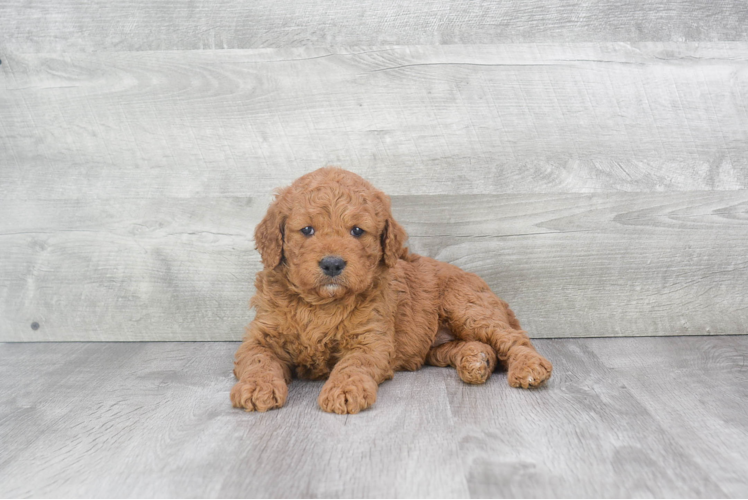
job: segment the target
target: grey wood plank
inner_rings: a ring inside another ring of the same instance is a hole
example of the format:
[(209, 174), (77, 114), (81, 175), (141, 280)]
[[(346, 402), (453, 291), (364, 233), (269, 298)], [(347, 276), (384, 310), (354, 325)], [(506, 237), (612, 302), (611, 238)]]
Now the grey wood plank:
[[(249, 447), (241, 446), (236, 462), (228, 466), (228, 473), (220, 491), (220, 496), (232, 496), (237, 491), (260, 491), (269, 496), (292, 497), (468, 497), (468, 491), (454, 433), (454, 426), (441, 373), (434, 371), (398, 374), (396, 380), (382, 384), (373, 410), (360, 415), (364, 418), (334, 416), (321, 412), (315, 402), (323, 383), (293, 381), (290, 391), (297, 394), (294, 413), (289, 415), (297, 431), (291, 436), (282, 420), (269, 445), (275, 447), (264, 460), (259, 460)], [(256, 477), (248, 476), (245, 471), (250, 467), (256, 471)]]
[[(8, 496), (117, 496), (117, 490), (123, 495), (137, 496), (126, 482), (138, 474), (138, 481), (153, 485), (155, 478), (169, 470), (176, 458), (167, 447), (171, 441), (178, 440), (183, 447), (202, 442), (202, 434), (210, 420), (202, 413), (203, 419), (196, 422), (194, 403), (197, 399), (205, 404), (199, 411), (214, 412), (218, 402), (206, 403), (206, 396), (220, 395), (213, 366), (219, 367), (223, 375), (217, 382), (225, 384), (230, 374), (230, 346), (218, 344), (128, 344), (102, 343), (95, 347), (87, 343), (87, 356), (77, 355), (75, 363), (65, 362), (66, 353), (74, 344), (43, 344), (33, 353), (56, 352), (60, 364), (55, 377), (26, 377), (13, 375), (18, 352), (24, 349), (23, 343), (2, 348), (3, 366), (8, 372), (3, 383), (3, 393), (20, 393), (30, 402), (34, 412), (44, 419), (51, 412), (55, 412), (54, 425), (41, 429), (29, 424), (25, 416), (21, 421), (5, 418), (15, 426), (1, 425), (2, 433), (14, 434), (25, 433), (37, 437), (28, 446), (3, 449), (2, 492)], [(184, 497), (190, 490), (190, 471), (184, 471)], [(56, 384), (58, 376), (69, 382), (64, 385)], [(6, 400), (2, 404), (16, 410), (12, 402)], [(25, 393), (31, 383), (39, 389)], [(180, 394), (181, 400), (168, 399)], [(53, 391), (43, 390), (47, 383)]]
[(68, 0), (61, 2), (42, 1), (29, 4), (20, 0), (6, 0), (0, 6), (0, 49), (27, 52), (44, 52), (267, 48), (314, 45), (377, 45), (382, 44), (415, 45), (475, 43), (630, 41), (686, 41), (747, 40), (748, 8), (740, 0), (660, 0), (647, 2), (646, 8), (636, 2), (608, 2), (600, 0), (580, 0), (553, 2), (515, 0), (498, 3), (463, 0), (373, 1), (339, 0), (321, 3), (308, 0), (273, 2), (266, 0), (243, 2), (237, 0), (195, 1), (187, 4), (167, 0), (157, 3), (140, 0), (130, 0), (113, 3), (102, 0)]
[(399, 219), (409, 231), (413, 251), (452, 263), (483, 277), (495, 292), (510, 303), (523, 325), (534, 337), (622, 336), (731, 334), (748, 332), (748, 296), (739, 292), (748, 288), (748, 268), (743, 250), (746, 246), (746, 191), (728, 193), (698, 192), (690, 193), (503, 196), (491, 197), (435, 197), (425, 201), (410, 196), (394, 200)]
[[(232, 408), (228, 396), (233, 381), (231, 360), (237, 344), (185, 343), (103, 344), (91, 347), (105, 355), (111, 350), (139, 350), (139, 354), (116, 366), (100, 366), (86, 371), (89, 383), (79, 382), (77, 386), (36, 394), (37, 411), (44, 411), (62, 404), (66, 411), (56, 427), (42, 430), (30, 445), (4, 447), (0, 452), (0, 494), (9, 496), (244, 497), (466, 497), (467, 491), (459, 460), (444, 385), (438, 370), (407, 374), (383, 385), (376, 406), (356, 419), (323, 413), (315, 403), (322, 382), (293, 381), (285, 411), (254, 415)], [(4, 412), (13, 429), (3, 424), (1, 432), (37, 433), (14, 403), (3, 400)], [(36, 348), (21, 344), (0, 348), (0, 357), (10, 373), (17, 362), (13, 353), (25, 350), (35, 352), (55, 350), (58, 344), (37, 344)], [(3, 381), (5, 393), (13, 390), (10, 376)]]
[(745, 365), (748, 351), (748, 336), (705, 338), (698, 337), (679, 338), (676, 342), (664, 342), (657, 338), (627, 339), (617, 342), (608, 342), (604, 339), (591, 339), (586, 345), (608, 367), (616, 371), (618, 377), (660, 424), (701, 467), (711, 471), (711, 475), (730, 498), (743, 498), (748, 496), (748, 419), (745, 405), (748, 400), (748, 370)]
[(0, 344), (0, 496), (7, 497), (515, 497), (745, 497), (747, 484), (736, 473), (748, 466), (745, 453), (746, 371), (740, 358), (748, 346), (747, 336), (641, 339), (537, 339), (537, 348), (554, 362), (554, 376), (542, 390), (525, 391), (509, 388), (503, 373), (497, 373), (483, 386), (462, 385), (453, 369), (428, 367), (414, 373), (402, 372), (381, 386), (378, 401), (371, 409), (353, 417), (324, 414), (315, 403), (323, 382), (293, 381), (285, 408), (260, 415), (230, 408), (231, 360), (238, 343), (40, 343)]
[[(34, 202), (1, 202), (0, 211), (7, 216), (0, 242), (4, 257), (0, 277), (0, 337), (6, 340), (239, 340), (251, 318), (248, 302), (253, 293), (254, 275), (261, 267), (259, 254), (254, 250), (253, 231), (267, 208), (268, 199), (223, 198), (168, 199), (167, 198), (86, 201), (66, 200)], [(108, 325), (118, 325), (111, 331)]]
[[(729, 192), (580, 194), (429, 197), (393, 197), (394, 214), (410, 234), (410, 250), (455, 264), (484, 278), (497, 294), (509, 302), (532, 337), (685, 335), (745, 333), (748, 329), (748, 297), (736, 291), (748, 288), (748, 269), (745, 258), (748, 191)], [(247, 307), (260, 261), (252, 240), (253, 229), (266, 209), (267, 199), (227, 198), (0, 201), (0, 212), (7, 215), (0, 223), (0, 338), (6, 341), (67, 340), (239, 340), (252, 315)]]
[[(627, 389), (615, 370), (602, 363), (587, 345), (593, 339), (571, 340), (536, 341), (537, 349), (554, 362), (554, 375), (542, 389), (535, 391), (513, 391), (508, 387), (505, 374), (494, 374), (489, 384), (476, 387), (466, 386), (455, 375), (447, 383), (452, 413), (460, 426), (460, 453), (469, 467), (468, 484), (472, 498), (621, 498), (726, 497), (725, 492), (712, 471), (720, 465), (700, 463), (689, 454), (683, 436), (674, 436), (653, 415), (657, 410), (641, 405), (636, 391)], [(626, 357), (640, 340), (609, 339)], [(680, 338), (668, 338), (668, 345), (678, 344)]]
[[(102, 347), (82, 344), (60, 344), (52, 348), (48, 347), (30, 348), (21, 344), (3, 345), (0, 349), (0, 403), (0, 441), (2, 445), (0, 453), (0, 470), (10, 464), (15, 453), (36, 443), (44, 432), (59, 428), (73, 400), (79, 401), (85, 396), (87, 386), (92, 378), (103, 378), (104, 374), (93, 375), (94, 371), (103, 369), (116, 364), (118, 360), (102, 352)], [(68, 393), (68, 399), (49, 404), (44, 394)], [(138, 351), (137, 345), (126, 349), (127, 355), (131, 356)], [(79, 372), (75, 371), (85, 363), (85, 367)], [(0, 485), (4, 476), (0, 472)]]
[(325, 164), (338, 164), (362, 174), (390, 194), (472, 194), (627, 191), (640, 192), (748, 189), (748, 79), (748, 42), (725, 43), (544, 44), (272, 49), (257, 50), (70, 54), (8, 54), (0, 67), (0, 188), (5, 199), (242, 196), (263, 194)]

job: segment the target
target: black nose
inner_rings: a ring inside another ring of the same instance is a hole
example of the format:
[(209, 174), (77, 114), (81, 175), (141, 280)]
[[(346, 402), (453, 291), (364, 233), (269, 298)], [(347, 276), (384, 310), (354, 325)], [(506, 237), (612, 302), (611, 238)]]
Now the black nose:
[(333, 277), (339, 275), (345, 267), (346, 263), (341, 257), (335, 256), (327, 256), (320, 261), (319, 264), (320, 267), (327, 276)]

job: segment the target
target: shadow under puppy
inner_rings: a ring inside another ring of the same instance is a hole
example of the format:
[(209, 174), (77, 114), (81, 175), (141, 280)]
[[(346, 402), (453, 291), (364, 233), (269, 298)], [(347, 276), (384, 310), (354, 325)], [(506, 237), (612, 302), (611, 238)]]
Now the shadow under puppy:
[(329, 166), (300, 177), (290, 186), (279, 190), (267, 213), (255, 230), (255, 240), (265, 268), (256, 275), (256, 294), (250, 301), (257, 312), (236, 355), (234, 373), (238, 381), (230, 393), (233, 406), (262, 412), (284, 405), (293, 373), (302, 378), (327, 379), (317, 401), (325, 412), (356, 413), (374, 404), (379, 383), (392, 378), (395, 370), (416, 370), (426, 363), (438, 366), (453, 366), (462, 380), (476, 385), (486, 381), (499, 361), (506, 367), (510, 386), (527, 388), (539, 385), (550, 377), (553, 365), (536, 351), (507, 304), (496, 296), (481, 278), (447, 263), (409, 253), (403, 245), (408, 236), (391, 214), (389, 198), (355, 173)]

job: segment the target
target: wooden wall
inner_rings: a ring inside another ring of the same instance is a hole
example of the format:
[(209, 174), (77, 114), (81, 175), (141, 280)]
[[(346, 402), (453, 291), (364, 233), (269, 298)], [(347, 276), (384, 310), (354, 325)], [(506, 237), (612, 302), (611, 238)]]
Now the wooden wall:
[(396, 215), (410, 233), (410, 248), (480, 274), (514, 309), (533, 337), (741, 334), (748, 330), (748, 4), (741, 0), (655, 0), (650, 2), (414, 0), (145, 2), (6, 0), (0, 4), (0, 340), (238, 340), (252, 316), (247, 306), (259, 260), (252, 243), (253, 228), (266, 210), (270, 191), (321, 165), (340, 165), (361, 174), (392, 195)]

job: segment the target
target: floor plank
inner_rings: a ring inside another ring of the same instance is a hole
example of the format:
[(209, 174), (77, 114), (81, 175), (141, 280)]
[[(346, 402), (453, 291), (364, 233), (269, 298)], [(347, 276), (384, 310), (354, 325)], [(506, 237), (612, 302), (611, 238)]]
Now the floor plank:
[(746, 362), (748, 355), (748, 343), (745, 337), (734, 339), (719, 337), (707, 340), (701, 337), (681, 338), (678, 342), (660, 342), (657, 338), (625, 339), (617, 343), (607, 342), (603, 339), (591, 339), (586, 345), (603, 363), (618, 374), (628, 390), (635, 394), (638, 401), (695, 462), (705, 468), (725, 492), (732, 497), (745, 497), (748, 492), (748, 404), (748, 369)]
[(403, 2), (392, 0), (338, 0), (322, 3), (311, 0), (297, 0), (293, 2), (218, 0), (196, 0), (187, 6), (175, 0), (165, 0), (157, 4), (144, 0), (127, 0), (115, 4), (102, 0), (81, 0), (64, 2), (40, 1), (30, 5), (22, 0), (4, 0), (0, 5), (0, 49), (28, 52), (117, 51), (260, 48), (293, 46), (370, 45), (388, 44), (409, 45), (469, 43), (566, 42), (613, 41), (623, 40), (676, 41), (747, 40), (745, 26), (748, 22), (748, 9), (740, 0), (651, 0), (643, 10), (636, 2), (627, 1), (614, 3), (591, 0), (577, 0), (551, 3), (540, 0), (511, 0), (497, 4), (478, 3), (467, 0), (424, 0)]
[(666, 430), (624, 385), (615, 372), (599, 361), (584, 341), (553, 340), (539, 343), (539, 350), (554, 361), (554, 375), (550, 383), (539, 391), (527, 392), (506, 390), (503, 376), (500, 383), (489, 384), (475, 391), (454, 379), (449, 381), (450, 406), (457, 422), (462, 426), (460, 451), (470, 471), (468, 482), (472, 497), (495, 497), (499, 491), (501, 497), (619, 497), (725, 497), (722, 487), (683, 448), (682, 443), (668, 434)]
[(0, 343), (0, 496), (23, 497), (217, 497), (502, 497), (571, 496), (592, 497), (743, 497), (748, 495), (748, 481), (742, 473), (748, 466), (748, 435), (745, 354), (748, 350), (748, 336), (727, 337), (697, 337), (536, 340), (537, 348), (555, 362), (554, 377), (541, 391), (511, 390), (503, 373), (497, 373), (483, 386), (462, 385), (453, 370), (429, 367), (413, 373), (404, 372), (382, 385), (375, 407), (357, 416), (326, 415), (315, 404), (322, 382), (294, 381), (285, 408), (260, 415), (231, 409), (227, 395), (233, 383), (230, 361), (238, 343)]

